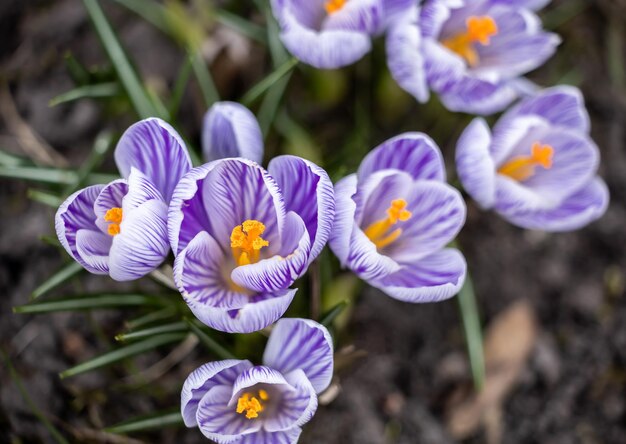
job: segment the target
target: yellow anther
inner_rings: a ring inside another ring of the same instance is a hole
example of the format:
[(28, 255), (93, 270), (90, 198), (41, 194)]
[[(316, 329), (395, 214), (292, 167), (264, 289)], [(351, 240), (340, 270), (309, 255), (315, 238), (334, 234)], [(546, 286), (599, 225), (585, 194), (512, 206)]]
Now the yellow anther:
[(493, 18), (489, 16), (484, 16), (480, 17), (472, 16), (466, 20), (467, 31), (447, 39), (442, 42), (443, 45), (460, 56), (467, 61), (470, 66), (475, 66), (479, 61), (479, 56), (474, 46), (477, 42), (484, 46), (489, 46), (491, 37), (498, 35), (498, 28), (497, 24)]
[(120, 233), (120, 225), (122, 221), (123, 216), (123, 212), (122, 208), (117, 207), (113, 207), (106, 212), (104, 216), (104, 220), (109, 223), (107, 231), (109, 235), (114, 236)]
[(347, 0), (328, 0), (325, 4), (324, 6), (327, 13), (329, 15), (333, 14), (339, 11), (344, 7)]
[(503, 165), (498, 171), (498, 173), (509, 177), (520, 182), (526, 180), (534, 175), (536, 167), (540, 166), (546, 169), (551, 169), (553, 162), (554, 150), (552, 146), (548, 145), (543, 145), (539, 142), (535, 142), (531, 148), (531, 152), (529, 156), (518, 156)]
[[(247, 419), (253, 419), (258, 417), (260, 413), (264, 410), (263, 404), (253, 394), (249, 393), (244, 393), (238, 400), (236, 410), (237, 413), (241, 414), (245, 412)], [(266, 391), (260, 389), (259, 396), (263, 401), (267, 401), (269, 397)]]
[(263, 239), (261, 236), (265, 230), (265, 225), (257, 220), (246, 220), (240, 225), (233, 228), (230, 238), (233, 255), (238, 265), (246, 265), (257, 262), (260, 256), (260, 250), (264, 247), (269, 246), (269, 242)]
[(399, 228), (389, 233), (388, 232), (391, 227), (399, 222), (404, 222), (410, 219), (412, 215), (411, 211), (406, 210), (407, 202), (403, 199), (394, 199), (387, 211), (388, 217), (375, 222), (368, 226), (365, 230), (366, 236), (380, 249), (389, 245), (399, 238), (402, 233), (402, 229)]

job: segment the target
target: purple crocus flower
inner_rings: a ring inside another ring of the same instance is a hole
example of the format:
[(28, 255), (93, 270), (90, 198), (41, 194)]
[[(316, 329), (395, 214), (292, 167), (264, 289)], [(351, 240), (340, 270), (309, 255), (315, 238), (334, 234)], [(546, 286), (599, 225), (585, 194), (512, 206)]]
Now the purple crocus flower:
[(244, 106), (235, 102), (216, 102), (207, 112), (204, 118), (202, 134), (202, 141), (204, 158), (208, 162), (219, 159), (233, 157), (243, 157), (261, 164), (264, 150), (262, 133), (258, 123), (252, 112)]
[(172, 127), (160, 119), (150, 118), (134, 124), (122, 136), (115, 150), (115, 158), (119, 171), (124, 178), (105, 185), (95, 185), (75, 192), (64, 202), (56, 213), (55, 226), (59, 240), (68, 253), (87, 270), (96, 274), (109, 274), (114, 280), (123, 281), (137, 279), (158, 267), (166, 257), (169, 251), (167, 232), (167, 207), (179, 179), (192, 167), (184, 142)]
[[(272, 9), (280, 27), (280, 37), (285, 46), (296, 58), (305, 63), (321, 69), (334, 69), (353, 64), (371, 50), (371, 36), (380, 33), (385, 23), (385, 0), (272, 0)], [(392, 4), (399, 0), (391, 0)]]
[(542, 65), (554, 52), (560, 41), (557, 35), (543, 31), (540, 20), (532, 10), (541, 7), (547, 2), (543, 0), (475, 0), (471, 1), (455, 0), (427, 0), (421, 7), (413, 6), (389, 27), (387, 39), (388, 64), (394, 78), (402, 88), (413, 95), (421, 102), (428, 101), (429, 89), (437, 93), (446, 107), (451, 110), (486, 115), (501, 111), (523, 92), (529, 89), (526, 81), (522, 76)]
[(297, 291), (289, 288), (321, 251), (328, 239), (334, 216), (334, 199), (332, 183), (323, 169), (310, 162), (295, 156), (279, 156), (271, 161), (267, 171), (254, 162), (241, 158), (221, 159), (191, 170), (180, 182), (174, 193), (169, 212), (169, 239), (175, 255), (174, 279), (185, 300), (196, 317), (210, 327), (226, 332), (250, 332), (260, 330), (278, 319), (284, 313)]
[(343, 266), (347, 267), (371, 285), (380, 289), (392, 297), (406, 302), (429, 302), (443, 300), (456, 294), (464, 282), (466, 271), (466, 262), (458, 250), (444, 247), (453, 240), (465, 222), (465, 205), (459, 193), (445, 182), (446, 175), (441, 153), (435, 143), (426, 135), (418, 133), (406, 133), (385, 142), (367, 155), (356, 173), (343, 178), (335, 186), (336, 205), (337, 209), (330, 245)]
[(333, 346), (331, 337), (325, 327), (311, 320), (285, 318), (275, 324), (264, 353), (262, 366), (255, 366), (248, 360), (226, 360), (205, 364), (189, 375), (183, 387), (181, 397), (181, 412), (187, 427), (198, 427), (205, 436), (219, 444), (227, 443), (250, 444), (291, 444), (297, 442), (303, 425), (311, 419), (317, 408), (317, 395), (328, 387), (333, 375)]
[(510, 222), (524, 228), (548, 231), (565, 231), (577, 229), (600, 217), (606, 210), (609, 198), (607, 187), (596, 174), (599, 161), (599, 150), (589, 136), (590, 126), (589, 119), (580, 90), (572, 87), (561, 86), (547, 89), (533, 97), (527, 98), (503, 115), (491, 131), (485, 121), (480, 118), (475, 119), (462, 134), (457, 146), (456, 159), (458, 174), (465, 189), (483, 209), (493, 209)]

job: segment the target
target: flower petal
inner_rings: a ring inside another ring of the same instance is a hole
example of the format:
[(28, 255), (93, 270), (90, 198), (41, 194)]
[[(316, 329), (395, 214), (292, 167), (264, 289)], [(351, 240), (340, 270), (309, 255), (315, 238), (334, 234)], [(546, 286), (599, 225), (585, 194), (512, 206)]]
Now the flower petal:
[(350, 239), (350, 252), (346, 262), (348, 267), (363, 280), (379, 279), (398, 270), (400, 266), (395, 260), (386, 255), (379, 253), (375, 245), (364, 233), (358, 226), (355, 226)]
[(76, 248), (77, 252), (84, 264), (83, 266), (92, 273), (97, 274), (107, 274), (109, 271), (109, 257), (112, 240), (111, 236), (104, 234), (99, 231), (95, 231), (87, 229), (79, 229), (76, 235)]
[(169, 252), (169, 245), (167, 235), (167, 205), (159, 200), (149, 200), (125, 215), (120, 226), (120, 233), (114, 236), (110, 254), (110, 275), (114, 280), (125, 281), (137, 279), (156, 269), (165, 259)]
[(302, 429), (298, 427), (293, 428), (285, 431), (275, 432), (268, 432), (264, 430), (260, 430), (256, 433), (244, 435), (236, 444), (257, 444), (261, 443), (266, 444), (296, 444), (302, 431)]
[(133, 167), (128, 178), (128, 192), (123, 200), (123, 209), (124, 213), (129, 213), (144, 203), (150, 200), (158, 200), (167, 205), (163, 197), (150, 180), (142, 173)]
[(98, 227), (95, 225), (96, 215), (94, 211), (94, 204), (105, 185), (94, 185), (78, 191), (69, 196), (58, 209), (55, 216), (55, 228), (57, 236), (61, 244), (72, 258), (85, 267), (86, 263), (79, 255), (76, 248), (76, 236), (78, 231), (82, 229), (87, 229), (97, 231)]
[(498, 82), (494, 82), (472, 77), (468, 75), (463, 77), (455, 82), (453, 86), (446, 91), (440, 91), (440, 97), (443, 103), (449, 111), (462, 112), (480, 115), (490, 115), (503, 110), (515, 100), (519, 95), (518, 91), (505, 81)]
[(154, 185), (162, 195), (166, 202), (170, 201), (174, 189), (181, 178), (192, 166), (190, 158), (183, 140), (171, 126), (159, 118), (149, 118), (136, 123), (129, 128), (122, 136), (116, 148), (114, 156), (119, 170), (123, 177), (128, 178), (133, 167), (142, 172)]
[(539, 10), (546, 6), (552, 0), (491, 0), (492, 3), (496, 4), (500, 4), (513, 6), (517, 8), (527, 8), (533, 10)]
[(456, 164), (458, 176), (464, 188), (483, 209), (489, 209), (495, 204), (495, 167), (494, 162), (490, 155), (489, 149), (491, 144), (491, 132), (486, 122), (481, 118), (475, 118), (464, 131), (457, 144), (456, 153)]
[(466, 274), (466, 263), (462, 254), (457, 249), (444, 249), (421, 259), (414, 263), (405, 265), (397, 272), (381, 280), (369, 282), (370, 284), (378, 288), (393, 298), (406, 302), (416, 303), (435, 302), (445, 300), (457, 294), (464, 282)]
[(395, 169), (406, 172), (416, 179), (424, 179), (442, 181), (446, 181), (446, 174), (441, 151), (435, 142), (429, 137), (422, 133), (413, 132), (402, 134), (386, 141), (369, 153), (363, 160), (357, 174), (360, 182), (373, 173), (385, 169)]
[(417, 12), (416, 3), (414, 0), (384, 0), (384, 7), (386, 19), (386, 22), (388, 25), (397, 21), (405, 19), (407, 14), (414, 14)]
[(327, 329), (319, 323), (306, 319), (283, 318), (276, 323), (272, 331), (264, 352), (263, 359), (264, 364), (280, 371), (285, 374), (297, 369), (301, 369), (311, 383), (317, 394), (324, 391), (330, 383), (333, 375), (333, 341)]
[(211, 389), (216, 386), (232, 386), (240, 373), (247, 369), (251, 368), (252, 364), (246, 360), (231, 360), (216, 361), (208, 363), (194, 370), (186, 379), (181, 392), (181, 411), (186, 427), (192, 427), (197, 426), (196, 415), (199, 403), (203, 396)]
[(335, 202), (333, 184), (325, 171), (314, 163), (295, 156), (284, 155), (272, 159), (268, 167), (269, 172), (275, 180), (281, 190), (285, 203), (286, 210), (295, 212), (301, 217), (305, 224), (310, 236), (312, 244), (309, 262), (315, 259), (328, 241), (334, 220), (335, 210)]
[(342, 267), (346, 267), (350, 249), (352, 233), (356, 223), (355, 220), (356, 204), (352, 197), (356, 194), (358, 180), (356, 174), (351, 174), (338, 181), (335, 185), (335, 189), (336, 209), (335, 218), (329, 241), (329, 245), (333, 252), (338, 258)]
[(311, 383), (302, 370), (298, 369), (291, 372), (285, 375), (286, 382), (296, 390), (292, 391), (284, 391), (283, 396), (275, 412), (270, 416), (264, 420), (263, 429), (269, 432), (274, 432), (290, 430), (295, 427), (299, 427), (307, 423), (313, 416), (317, 410), (318, 402), (316, 393)]
[(233, 386), (231, 399), (230, 400), (231, 405), (235, 403), (240, 395), (240, 393), (245, 391), (258, 384), (265, 384), (282, 386), (288, 390), (295, 391), (294, 387), (290, 387), (284, 376), (278, 370), (265, 366), (254, 366), (240, 373)]
[(213, 105), (205, 115), (202, 131), (202, 141), (204, 158), (207, 162), (224, 158), (237, 157), (243, 157), (259, 163), (263, 161), (263, 137), (258, 123), (254, 115), (247, 107), (235, 102), (218, 102)]
[(124, 197), (128, 192), (128, 185), (126, 179), (121, 179), (110, 182), (100, 192), (94, 204), (95, 223), (103, 233), (107, 233), (108, 229), (109, 223), (104, 220), (107, 211), (113, 208), (122, 208), (122, 204)]
[(342, 8), (334, 13), (326, 16), (322, 24), (322, 31), (333, 30), (353, 31), (371, 34), (375, 34), (380, 31), (385, 19), (384, 0), (360, 0), (346, 2)]

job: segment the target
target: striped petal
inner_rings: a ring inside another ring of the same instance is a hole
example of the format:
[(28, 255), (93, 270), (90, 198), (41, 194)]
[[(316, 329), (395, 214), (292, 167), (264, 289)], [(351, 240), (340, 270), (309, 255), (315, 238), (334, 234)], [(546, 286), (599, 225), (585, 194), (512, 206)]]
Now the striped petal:
[(95, 274), (107, 274), (109, 271), (109, 257), (112, 241), (112, 237), (99, 231), (95, 231), (87, 229), (79, 229), (76, 234), (76, 250), (78, 255), (84, 263), (84, 267), (89, 271)]
[(384, 0), (354, 0), (346, 2), (342, 8), (334, 13), (328, 15), (323, 21), (321, 26), (323, 31), (332, 30), (337, 30), (362, 32), (370, 35), (378, 33), (381, 29), (385, 20)]
[(96, 218), (95, 223), (103, 233), (107, 233), (109, 224), (103, 219), (108, 210), (115, 208), (122, 208), (122, 204), (124, 197), (128, 192), (128, 185), (126, 180), (122, 179), (109, 182), (100, 192), (94, 204), (94, 211)]
[(319, 323), (306, 319), (295, 319), (283, 318), (277, 322), (272, 331), (263, 356), (264, 364), (280, 371), (285, 374), (297, 369), (301, 369), (311, 383), (317, 394), (324, 391), (330, 383), (333, 373), (333, 344), (332, 339), (327, 329)]
[(269, 432), (274, 432), (287, 431), (305, 424), (313, 417), (316, 411), (318, 404), (316, 393), (311, 383), (302, 370), (297, 369), (285, 375), (285, 381), (296, 390), (284, 391), (280, 404), (276, 406), (276, 411), (265, 419), (264, 418), (263, 429)]
[(264, 430), (260, 430), (255, 433), (242, 436), (240, 440), (237, 441), (237, 444), (295, 444), (298, 442), (302, 429), (298, 427), (293, 428), (285, 431), (275, 432), (268, 432)]
[(355, 225), (355, 220), (356, 204), (353, 198), (357, 191), (357, 174), (352, 174), (345, 177), (336, 183), (335, 188), (336, 209), (335, 218), (329, 241), (329, 245), (333, 252), (338, 258), (343, 267), (347, 266), (350, 249), (352, 235)]

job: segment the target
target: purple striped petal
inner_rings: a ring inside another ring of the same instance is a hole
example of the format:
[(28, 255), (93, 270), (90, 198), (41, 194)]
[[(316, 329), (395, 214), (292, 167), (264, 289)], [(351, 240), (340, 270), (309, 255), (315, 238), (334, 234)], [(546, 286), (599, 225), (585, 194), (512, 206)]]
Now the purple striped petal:
[(79, 229), (76, 234), (76, 250), (79, 256), (84, 263), (84, 267), (89, 271), (95, 274), (107, 274), (109, 271), (109, 251), (111, 248), (112, 238), (108, 235), (100, 232), (87, 229)]
[(507, 5), (518, 8), (527, 8), (533, 10), (539, 10), (546, 6), (552, 0), (489, 0), (493, 4), (498, 4)]
[(330, 237), (335, 213), (335, 202), (333, 185), (326, 172), (314, 163), (295, 156), (284, 155), (272, 159), (267, 169), (281, 189), (287, 211), (293, 211), (301, 217), (305, 224), (312, 243), (309, 263), (317, 257)]
[(217, 386), (232, 386), (240, 373), (252, 367), (252, 364), (246, 360), (232, 360), (227, 360), (212, 362), (206, 364), (193, 371), (186, 379), (181, 392), (181, 411), (186, 427), (192, 427), (197, 426), (196, 416), (199, 402), (210, 389)]
[(492, 142), (490, 148), (490, 154), (494, 161), (496, 168), (500, 167), (507, 159), (511, 158), (512, 154), (516, 148), (523, 148), (522, 154), (526, 155), (530, 152), (530, 148), (537, 139), (529, 140), (529, 137), (533, 135), (541, 136), (550, 129), (548, 122), (539, 116), (533, 115), (516, 116), (510, 119), (507, 113), (498, 121), (494, 127), (492, 135)]
[(184, 143), (178, 134), (170, 125), (158, 118), (149, 118), (136, 123), (129, 128), (122, 136), (116, 148), (114, 156), (119, 170), (123, 177), (128, 178), (133, 167), (142, 172), (154, 185), (162, 195), (166, 202), (170, 201), (174, 189), (181, 178), (192, 166), (190, 158)]
[(335, 218), (329, 241), (329, 245), (333, 252), (338, 258), (342, 267), (347, 266), (348, 257), (349, 257), (352, 233), (356, 224), (355, 220), (356, 204), (353, 198), (357, 191), (357, 174), (352, 174), (345, 177), (336, 183), (335, 188), (336, 209)]
[(472, 121), (462, 134), (457, 144), (456, 153), (456, 161), (457, 173), (464, 188), (483, 209), (490, 209), (495, 204), (495, 165), (489, 151), (491, 144), (491, 132), (486, 122), (481, 117)]
[(207, 308), (216, 307), (222, 309), (238, 309), (246, 305), (249, 301), (249, 295), (231, 289), (235, 286), (228, 282), (223, 269), (226, 262), (223, 252), (215, 240), (207, 233), (203, 231), (197, 234), (184, 250), (177, 255), (174, 266), (174, 279), (178, 288), (186, 302), (194, 314), (200, 318), (199, 313), (203, 313)]
[(302, 429), (295, 427), (289, 430), (277, 432), (268, 432), (264, 430), (260, 430), (256, 433), (244, 435), (241, 439), (237, 441), (237, 444), (295, 444), (298, 442)]
[(111, 182), (101, 190), (94, 204), (95, 223), (103, 233), (108, 233), (108, 229), (109, 223), (104, 220), (104, 217), (107, 211), (113, 208), (122, 208), (123, 198), (128, 192), (128, 185), (125, 179), (119, 179)]
[(228, 405), (232, 395), (232, 390), (231, 386), (219, 385), (212, 388), (203, 396), (198, 404), (196, 418), (200, 431), (208, 438), (219, 444), (223, 444), (237, 442), (239, 438), (243, 435), (253, 434), (260, 430), (262, 423), (256, 419), (249, 420), (245, 415), (237, 413), (235, 405)]
[(211, 107), (205, 115), (202, 130), (202, 141), (204, 158), (207, 162), (224, 158), (237, 157), (243, 157), (261, 163), (263, 159), (263, 137), (258, 123), (254, 115), (247, 107), (235, 102), (218, 102)]
[(386, 20), (387, 25), (394, 23), (399, 20), (405, 19), (408, 14), (415, 14), (417, 11), (417, 5), (415, 0), (385, 0), (384, 5)]
[(169, 252), (169, 245), (167, 235), (167, 205), (159, 200), (149, 200), (131, 211), (125, 213), (120, 228), (120, 233), (114, 236), (110, 254), (110, 274), (113, 279), (119, 281), (125, 281), (137, 279), (156, 269), (164, 260)]
[(76, 236), (78, 231), (83, 229), (99, 231), (95, 223), (96, 217), (94, 210), (94, 204), (104, 185), (94, 185), (75, 192), (64, 201), (57, 211), (55, 217), (55, 228), (57, 236), (61, 244), (72, 258), (90, 271), (85, 262), (80, 256), (77, 251), (76, 244)]
[(459, 112), (481, 115), (490, 115), (503, 110), (515, 100), (519, 95), (518, 91), (506, 82), (493, 83), (485, 80), (468, 76), (464, 76), (451, 88), (447, 91), (440, 91), (440, 97), (443, 103), (449, 110)]
[(405, 265), (397, 272), (383, 279), (376, 281), (371, 281), (370, 284), (378, 288), (390, 296), (401, 301), (415, 303), (438, 302), (449, 298), (457, 294), (464, 282), (466, 274), (466, 263), (462, 254), (457, 249), (444, 249), (421, 259), (414, 263)]
[(297, 290), (295, 289), (288, 289), (269, 294), (252, 295), (249, 301), (246, 305), (239, 309), (229, 309), (206, 306), (194, 308), (190, 307), (195, 316), (202, 322), (208, 326), (214, 329), (230, 333), (249, 333), (261, 330), (279, 319), (285, 312), (293, 299)]
[(368, 34), (377, 34), (381, 29), (385, 19), (384, 0), (352, 0), (345, 3), (341, 9), (332, 14), (329, 14), (324, 20), (321, 26), (323, 31), (330, 30), (337, 30), (362, 32)]
[(364, 233), (358, 226), (355, 226), (350, 241), (351, 241), (349, 254), (346, 262), (348, 267), (356, 274), (364, 280), (377, 279), (381, 278), (397, 271), (401, 267), (395, 260), (379, 252), (374, 244)]
[(309, 262), (311, 247), (309, 236), (303, 221), (296, 213), (290, 211), (285, 219), (281, 242), (286, 248), (281, 254), (255, 263), (236, 267), (231, 274), (231, 279), (239, 286), (259, 293), (269, 293), (287, 288), (304, 273)]
[(296, 390), (292, 391), (284, 391), (280, 403), (273, 414), (264, 419), (263, 429), (269, 432), (277, 432), (290, 430), (295, 427), (299, 427), (307, 423), (314, 416), (318, 405), (316, 393), (311, 383), (302, 370), (298, 369), (285, 375), (286, 382)]
[(500, 175), (496, 175), (496, 199), (494, 209), (499, 213), (504, 215), (522, 212), (528, 212), (552, 208), (558, 203), (550, 200), (549, 196), (538, 194), (533, 190), (514, 180), (506, 176)]
[(387, 211), (393, 200), (400, 199), (409, 200), (414, 181), (410, 175), (404, 172), (397, 170), (386, 169), (374, 173), (368, 176), (366, 180), (359, 184), (359, 189), (354, 198), (357, 205), (356, 220), (360, 227), (365, 230), (372, 224), (388, 217)]
[(415, 179), (424, 179), (442, 181), (446, 181), (446, 174), (442, 154), (435, 142), (429, 137), (422, 133), (405, 133), (386, 141), (369, 153), (363, 160), (358, 171), (358, 177), (360, 182), (374, 172), (385, 169), (395, 169), (407, 172)]
[(295, 392), (295, 388), (290, 385), (286, 380), (283, 374), (276, 370), (266, 366), (255, 366), (240, 373), (233, 386), (231, 399), (230, 400), (231, 405), (236, 404), (237, 400), (244, 392), (248, 391), (253, 387), (260, 384), (264, 384), (272, 386), (286, 392), (288, 391)]
[(162, 202), (167, 205), (161, 194), (147, 177), (138, 170), (133, 167), (128, 178), (128, 192), (123, 200), (123, 212), (130, 212), (150, 200), (157, 200)]
[(283, 318), (277, 322), (272, 331), (263, 356), (264, 364), (280, 371), (285, 374), (297, 369), (301, 369), (308, 379), (317, 393), (324, 391), (330, 383), (333, 375), (333, 342), (328, 330), (322, 325), (307, 319), (293, 319)]
[(511, 207), (498, 209), (499, 213), (512, 223), (523, 228), (555, 232), (569, 231), (578, 229), (600, 218), (606, 211), (609, 201), (609, 193), (605, 183), (600, 178), (594, 178), (589, 184), (570, 196), (554, 208), (547, 208)]
[(433, 38), (437, 38), (440, 34), (444, 23), (449, 19), (451, 7), (461, 7), (464, 1), (460, 0), (455, 2), (443, 0), (428, 0), (421, 6), (419, 20), (419, 25), (423, 36)]

